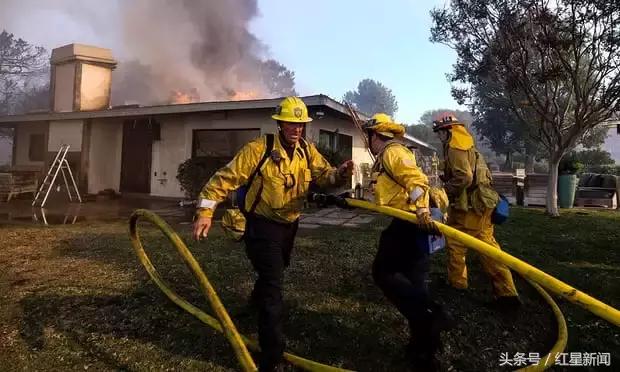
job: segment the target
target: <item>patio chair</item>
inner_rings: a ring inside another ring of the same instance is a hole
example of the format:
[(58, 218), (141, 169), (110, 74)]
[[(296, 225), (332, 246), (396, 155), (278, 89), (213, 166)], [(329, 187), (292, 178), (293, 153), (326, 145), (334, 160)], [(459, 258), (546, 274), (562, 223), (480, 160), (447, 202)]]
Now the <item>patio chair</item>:
[(27, 174), (0, 173), (0, 198), (4, 198), (5, 194), (7, 203), (15, 196), (26, 193), (36, 194), (38, 187), (38, 181), (36, 175), (33, 173)]

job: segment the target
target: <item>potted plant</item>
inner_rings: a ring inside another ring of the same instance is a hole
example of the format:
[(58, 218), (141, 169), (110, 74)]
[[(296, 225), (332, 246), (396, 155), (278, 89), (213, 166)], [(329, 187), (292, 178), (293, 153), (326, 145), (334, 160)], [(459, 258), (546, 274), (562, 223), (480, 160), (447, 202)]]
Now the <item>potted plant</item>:
[(573, 152), (564, 157), (559, 164), (558, 195), (559, 204), (560, 208), (571, 208), (573, 207), (578, 181), (577, 174), (581, 172), (584, 166), (577, 158), (575, 153)]

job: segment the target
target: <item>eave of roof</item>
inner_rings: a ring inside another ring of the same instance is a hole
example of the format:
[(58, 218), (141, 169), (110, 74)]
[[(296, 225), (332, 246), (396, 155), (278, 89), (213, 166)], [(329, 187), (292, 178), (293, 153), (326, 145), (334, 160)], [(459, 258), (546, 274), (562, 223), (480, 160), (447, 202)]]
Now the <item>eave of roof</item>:
[[(181, 114), (216, 111), (262, 109), (272, 109), (278, 105), (282, 98), (232, 101), (205, 102), (182, 104), (159, 105), (157, 106), (119, 107), (95, 111), (63, 112), (49, 112), (14, 115), (0, 116), (0, 124), (11, 124), (25, 122), (68, 120), (76, 120), (100, 118), (131, 117), (158, 115)], [(301, 97), (308, 107), (324, 106), (349, 117), (350, 115), (346, 106), (335, 100), (323, 94)], [(432, 146), (409, 135), (405, 135), (406, 140), (431, 150), (435, 150)], [(362, 113), (357, 114), (363, 120), (369, 119)]]
[(437, 150), (436, 148), (429, 144), (412, 136), (408, 134), (405, 134), (404, 138), (409, 141), (416, 144), (417, 145), (436, 152)]
[[(259, 109), (273, 109), (280, 102), (281, 98), (274, 98), (270, 99), (208, 102), (181, 104), (161, 105), (157, 106), (119, 107), (102, 110), (92, 111), (70, 112), (53, 112), (33, 113), (17, 115), (0, 116), (0, 123), (13, 123), (39, 121), (66, 120), (75, 120), (97, 118), (123, 117), (157, 115), (194, 113), (214, 111), (236, 110)], [(326, 106), (344, 114), (348, 114), (345, 106), (324, 95), (313, 95), (302, 98), (309, 107), (316, 106)]]

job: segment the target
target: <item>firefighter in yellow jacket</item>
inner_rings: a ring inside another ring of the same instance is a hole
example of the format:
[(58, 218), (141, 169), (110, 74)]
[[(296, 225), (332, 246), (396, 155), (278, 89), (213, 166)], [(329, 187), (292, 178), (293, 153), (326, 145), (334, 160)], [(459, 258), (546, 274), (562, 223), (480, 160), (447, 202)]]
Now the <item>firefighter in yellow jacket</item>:
[[(501, 249), (494, 237), (494, 227), (491, 221), (492, 213), (499, 199), (499, 195), (492, 187), (492, 176), (483, 157), (474, 147), (474, 140), (465, 127), (452, 113), (446, 112), (436, 116), (433, 122), (433, 130), (437, 133), (444, 147), (444, 172), (442, 179), (450, 201), (448, 224), (493, 246)], [(503, 309), (515, 309), (521, 304), (509, 268), (481, 254), (480, 256), (482, 267), (491, 280), (496, 298), (494, 304)], [(447, 238), (448, 256), (448, 279), (451, 285), (458, 289), (466, 289), (468, 285), (466, 258), (467, 249), (461, 242)]]
[(428, 232), (436, 232), (429, 210), (429, 183), (427, 177), (417, 165), (414, 153), (397, 140), (405, 134), (405, 127), (394, 122), (388, 114), (380, 113), (374, 115), (364, 126), (369, 140), (370, 150), (377, 157), (372, 171), (376, 178), (374, 197), (376, 204), (388, 206), (415, 213), (419, 224), (415, 224), (395, 218), (387, 228), (382, 232), (377, 253), (373, 263), (373, 279), (388, 299), (408, 321), (410, 330), (410, 338), (408, 353), (414, 367), (424, 370), (434, 370), (437, 366), (436, 351), (441, 347), (440, 332), (450, 328), (452, 321), (438, 304), (432, 301), (427, 286), (429, 267), (429, 252), (427, 247), (417, 243), (419, 238), (426, 239)]
[(269, 135), (264, 135), (244, 146), (229, 164), (217, 171), (206, 184), (199, 196), (198, 209), (193, 231), (196, 240), (206, 237), (212, 223), (212, 217), (217, 204), (224, 200), (229, 193), (243, 185), (247, 187), (244, 209), (247, 222), (244, 237), (247, 255), (258, 275), (252, 294), (252, 301), (259, 309), (258, 323), (259, 343), (262, 350), (258, 367), (262, 371), (275, 370), (280, 363), (285, 346), (282, 316), (283, 305), (282, 292), (283, 271), (288, 266), (298, 226), (298, 220), (312, 180), (319, 186), (340, 185), (352, 173), (353, 161), (344, 162), (338, 169), (333, 168), (317, 150), (315, 146), (302, 139), (303, 127), (312, 120), (303, 101), (296, 97), (287, 97), (281, 102), (272, 118), (277, 121), (279, 134), (271, 137), (273, 149), (268, 152)]

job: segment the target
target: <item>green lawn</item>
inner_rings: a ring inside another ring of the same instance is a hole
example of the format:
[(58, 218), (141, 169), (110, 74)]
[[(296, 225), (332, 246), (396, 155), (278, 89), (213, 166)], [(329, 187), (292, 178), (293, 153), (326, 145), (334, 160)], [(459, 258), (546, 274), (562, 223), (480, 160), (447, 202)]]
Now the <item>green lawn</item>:
[[(127, 223), (120, 221), (49, 227), (10, 225), (0, 225), (0, 356), (0, 371), (40, 370), (44, 371), (87, 370), (238, 370), (237, 363), (226, 339), (174, 305), (151, 282), (133, 252), (127, 233)], [(404, 371), (407, 365), (401, 353), (407, 336), (405, 323), (372, 282), (370, 268), (378, 237), (388, 218), (379, 218), (375, 223), (361, 229), (326, 228), (299, 232), (291, 266), (287, 272), (285, 294), (287, 322), (288, 351), (320, 361), (358, 370)], [(497, 229), (497, 237), (504, 249), (562, 280), (615, 307), (620, 308), (620, 213), (577, 210), (566, 212), (558, 219), (549, 218), (538, 210), (514, 209), (512, 221)], [(446, 305), (460, 322), (459, 327), (449, 333), (443, 357), (444, 369), (468, 371), (508, 370), (499, 366), (500, 353), (539, 352), (542, 356), (555, 341), (556, 331), (553, 318), (547, 306), (522, 279), (517, 282), (525, 307), (514, 317), (497, 314), (483, 305), (491, 299), (490, 283), (481, 273), (474, 253), (470, 256), (471, 288), (467, 294), (454, 292), (445, 283), (444, 254), (439, 252), (433, 259), (431, 286), (438, 300)], [(189, 240), (189, 225), (176, 225), (205, 270), (241, 331), (255, 338), (255, 316), (247, 311), (246, 303), (254, 278), (242, 245), (227, 241), (219, 228), (215, 228), (207, 243), (194, 243)], [(558, 301), (569, 323), (569, 343), (566, 352), (606, 352), (612, 355), (612, 368), (620, 363), (620, 329), (565, 301)], [(159, 271), (184, 296), (199, 307), (208, 309), (189, 273), (166, 240), (155, 230), (144, 226), (145, 245)]]

